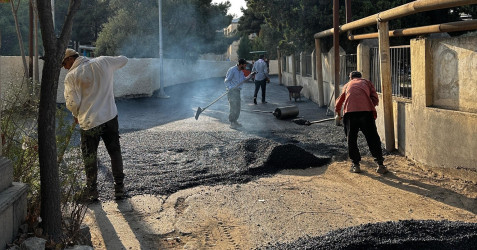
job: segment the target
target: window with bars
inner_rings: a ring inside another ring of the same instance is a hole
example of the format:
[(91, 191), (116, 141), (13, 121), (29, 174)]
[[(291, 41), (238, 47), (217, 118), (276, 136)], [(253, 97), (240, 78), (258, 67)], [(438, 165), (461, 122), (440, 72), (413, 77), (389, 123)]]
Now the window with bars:
[[(410, 47), (408, 44), (403, 46), (396, 46), (390, 48), (391, 67), (391, 72), (392, 94), (394, 96), (406, 98), (411, 99), (412, 95), (411, 74)], [(377, 92), (382, 93), (381, 84), (380, 74), (379, 59), (379, 52), (378, 48), (371, 48), (370, 59), (370, 79), (373, 83), (375, 87)]]
[(306, 54), (304, 57), (304, 64), (305, 72), (305, 76), (310, 77), (312, 76), (312, 55), (310, 54)]
[(340, 55), (340, 84), (342, 85), (346, 84), (349, 80), (349, 73), (357, 70), (357, 55), (355, 54), (349, 54), (345, 55)]

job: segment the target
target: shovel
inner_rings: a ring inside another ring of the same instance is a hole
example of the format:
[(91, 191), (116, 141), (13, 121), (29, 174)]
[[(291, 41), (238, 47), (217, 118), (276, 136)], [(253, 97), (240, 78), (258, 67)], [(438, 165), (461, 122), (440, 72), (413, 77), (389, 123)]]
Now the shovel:
[[(199, 115), (206, 109), (222, 98), (224, 96), (228, 94), (228, 92), (232, 89), (229, 89), (220, 96), (205, 107), (204, 108), (198, 107), (197, 111), (195, 115), (195, 119), (198, 120)], [(248, 77), (237, 85), (236, 87), (232, 88), (233, 89), (238, 87), (242, 84), (250, 79), (256, 72), (254, 72), (250, 73), (249, 77)]]
[(310, 121), (301, 118), (297, 119), (291, 120), (295, 123), (299, 125), (303, 125), (310, 126), (312, 124), (324, 122), (329, 121), (335, 120), (335, 118), (330, 118), (314, 121)]

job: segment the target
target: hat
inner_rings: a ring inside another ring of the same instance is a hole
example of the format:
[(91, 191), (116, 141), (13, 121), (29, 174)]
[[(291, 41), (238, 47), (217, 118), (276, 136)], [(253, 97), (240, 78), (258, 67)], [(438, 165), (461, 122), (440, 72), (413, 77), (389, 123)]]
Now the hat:
[(65, 55), (63, 59), (63, 61), (67, 58), (75, 55), (79, 55), (78, 54), (74, 49), (69, 48), (67, 49), (66, 50)]
[(352, 71), (351, 73), (350, 71), (349, 77), (352, 78), (361, 78), (362, 76), (361, 72), (357, 71)]

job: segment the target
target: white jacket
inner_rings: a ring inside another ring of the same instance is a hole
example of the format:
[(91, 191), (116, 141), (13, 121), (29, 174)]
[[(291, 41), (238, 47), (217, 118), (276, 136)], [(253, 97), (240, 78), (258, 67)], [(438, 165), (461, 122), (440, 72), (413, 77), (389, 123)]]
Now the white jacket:
[(114, 71), (122, 67), (127, 63), (128, 59), (123, 56), (112, 57), (108, 56), (103, 56), (91, 59), (84, 57), (78, 57), (68, 72), (65, 78), (65, 87), (64, 94), (67, 108), (72, 112), (73, 116), (77, 118), (81, 128), (84, 130), (88, 130), (104, 123), (114, 118), (117, 114), (117, 109), (115, 102), (113, 88), (113, 75)]

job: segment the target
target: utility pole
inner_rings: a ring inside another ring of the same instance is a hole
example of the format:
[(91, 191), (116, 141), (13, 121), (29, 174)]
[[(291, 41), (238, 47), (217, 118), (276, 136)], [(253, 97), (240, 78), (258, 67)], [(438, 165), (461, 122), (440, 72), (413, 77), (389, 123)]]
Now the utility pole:
[(162, 0), (158, 0), (159, 18), (159, 51), (160, 63), (160, 67), (159, 74), (160, 72), (159, 80), (160, 84), (159, 89), (159, 93), (158, 97), (161, 98), (168, 98), (170, 97), (166, 95), (164, 91), (164, 86), (163, 67), (163, 53), (162, 34)]

